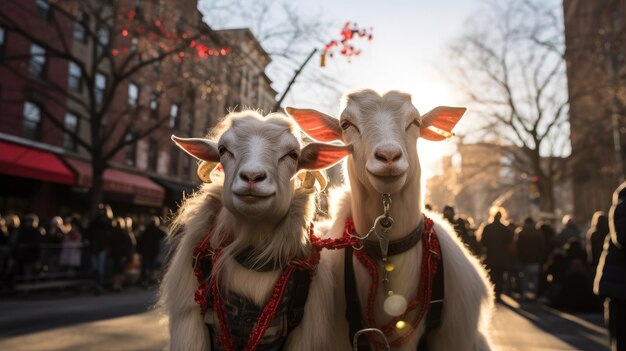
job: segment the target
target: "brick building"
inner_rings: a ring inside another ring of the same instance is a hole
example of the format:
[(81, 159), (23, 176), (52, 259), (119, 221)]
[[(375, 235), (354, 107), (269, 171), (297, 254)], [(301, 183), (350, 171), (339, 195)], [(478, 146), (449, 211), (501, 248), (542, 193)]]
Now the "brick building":
[[(588, 222), (595, 210), (607, 211), (611, 203), (611, 196), (624, 172), (626, 140), (626, 75), (626, 2), (622, 0), (603, 0), (595, 1), (573, 0), (563, 0), (566, 49), (565, 55), (567, 64), (568, 88), (571, 101), (569, 112), (572, 151), (570, 159), (573, 186), (575, 215), (580, 223)], [(616, 152), (621, 147), (621, 156)]]
[[(0, 2), (0, 12), (13, 21), (0, 22), (0, 183), (4, 184), (0, 192), (0, 211), (33, 212), (45, 218), (71, 212), (85, 213), (89, 205), (89, 192), (93, 185), (92, 162), (95, 148), (113, 154), (103, 175), (103, 201), (112, 204), (114, 211), (139, 217), (151, 214), (163, 215), (181, 200), (183, 191), (190, 192), (198, 185), (195, 161), (177, 149), (170, 140), (170, 135), (202, 137), (230, 107), (229, 98), (243, 87), (228, 74), (235, 61), (248, 56), (239, 47), (238, 38), (218, 34), (203, 22), (195, 0), (167, 1), (141, 1), (121, 0), (109, 2), (87, 1), (8, 0)], [(270, 59), (257, 42), (256, 46), (263, 63), (245, 76), (256, 83), (257, 97), (246, 101), (253, 107), (273, 106), (271, 83), (263, 71)], [(167, 42), (182, 42), (190, 46), (163, 59), (149, 60), (168, 50)], [(148, 135), (121, 148), (114, 148), (119, 141), (132, 140), (149, 131)], [(94, 142), (94, 129), (105, 133), (100, 144)], [(142, 67), (132, 72), (122, 70), (134, 64)], [(105, 110), (99, 109), (104, 103), (111, 106)], [(162, 34), (157, 39), (152, 33)]]

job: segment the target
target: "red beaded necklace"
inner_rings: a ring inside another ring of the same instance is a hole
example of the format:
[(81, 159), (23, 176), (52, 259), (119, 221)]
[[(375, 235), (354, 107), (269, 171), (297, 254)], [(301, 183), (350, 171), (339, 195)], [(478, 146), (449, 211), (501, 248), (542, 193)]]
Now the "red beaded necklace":
[[(414, 334), (427, 311), (432, 292), (432, 282), (438, 267), (437, 262), (440, 256), (440, 246), (435, 232), (433, 228), (433, 221), (424, 215), (424, 230), (422, 235), (423, 249), (423, 253), (420, 278), (416, 295), (408, 304), (406, 310), (402, 315), (395, 317), (388, 323), (378, 328), (387, 336), (391, 336), (394, 332), (396, 323), (405, 318), (413, 310), (419, 307), (419, 309), (416, 320), (412, 323), (409, 331), (389, 343), (390, 347), (394, 348), (402, 345), (408, 341), (410, 336)], [(371, 282), (368, 294), (366, 317), (366, 324), (370, 327), (375, 327), (376, 323), (374, 315), (374, 309), (376, 294), (378, 290), (379, 278), (377, 263), (362, 250), (355, 250), (355, 254), (360, 263), (364, 265), (368, 272), (371, 278)], [(347, 234), (355, 234), (354, 224), (351, 218), (348, 218), (345, 223), (344, 230), (344, 236)], [(370, 338), (370, 342), (380, 349), (386, 345), (377, 340)]]

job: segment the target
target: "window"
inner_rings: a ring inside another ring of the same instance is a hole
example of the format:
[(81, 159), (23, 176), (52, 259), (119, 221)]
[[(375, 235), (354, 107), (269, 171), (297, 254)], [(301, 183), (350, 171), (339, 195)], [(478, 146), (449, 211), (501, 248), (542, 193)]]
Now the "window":
[[(125, 146), (125, 163), (130, 166), (134, 166), (135, 165), (136, 153), (136, 145), (137, 145), (136, 141), (133, 142)], [(128, 132), (125, 137), (125, 142), (128, 142), (132, 140), (135, 136), (136, 135), (132, 132)]]
[(30, 74), (37, 78), (43, 78), (45, 65), (46, 61), (46, 53), (45, 49), (38, 45), (33, 43), (30, 48), (30, 59), (29, 63), (28, 68)]
[(179, 58), (174, 58), (173, 65), (174, 74), (177, 76), (180, 76), (181, 74), (181, 68), (182, 64), (179, 60)]
[(64, 134), (63, 141), (64, 149), (76, 151), (76, 146), (75, 135), (78, 131), (78, 117), (74, 114), (70, 112), (65, 113), (64, 125), (66, 130)]
[(5, 35), (5, 29), (2, 27), (0, 27), (0, 60), (3, 56), (4, 51)]
[(172, 146), (170, 149), (170, 158), (169, 171), (170, 175), (178, 175), (178, 164), (179, 148), (176, 146)]
[(35, 140), (39, 140), (39, 135), (41, 116), (41, 111), (38, 105), (30, 101), (25, 101), (24, 105), (23, 114), (23, 131), (22, 136), (29, 139)]
[(101, 73), (96, 73), (95, 80), (95, 90), (94, 88), (95, 99), (97, 103), (101, 103), (103, 99), (106, 88), (107, 80), (105, 75)]
[(157, 77), (160, 75), (161, 71), (161, 64), (159, 60), (154, 60), (152, 64), (153, 71), (155, 76)]
[(109, 28), (105, 26), (101, 26), (98, 30), (98, 40), (99, 42), (97, 46), (97, 54), (98, 56), (102, 55), (104, 49), (108, 46), (110, 38), (110, 33)]
[(183, 164), (182, 166), (183, 168), (182, 173), (183, 171), (183, 176), (185, 179), (189, 179), (190, 178), (191, 164), (191, 157), (184, 157), (183, 160)]
[(149, 110), (150, 108), (150, 118), (153, 119), (158, 119), (159, 109), (158, 96), (156, 93), (152, 92), (150, 95)]
[(130, 84), (129, 82), (128, 93), (128, 103), (130, 107), (136, 107), (138, 103), (139, 95), (139, 88), (136, 84), (131, 82)]
[(178, 128), (179, 121), (178, 120), (178, 115), (179, 107), (177, 104), (173, 103), (170, 108), (170, 128), (174, 129)]
[(39, 17), (47, 22), (50, 18), (50, 5), (48, 1), (49, 0), (36, 0), (36, 10), (38, 17)]
[(156, 171), (157, 163), (158, 147), (157, 140), (153, 138), (152, 137), (149, 141), (148, 152), (148, 170), (152, 171)]
[(82, 86), (81, 73), (81, 69), (79, 65), (75, 62), (74, 61), (70, 61), (69, 65), (68, 88), (73, 91), (79, 92), (80, 91)]
[(86, 27), (88, 23), (88, 19), (87, 15), (83, 12), (79, 11), (76, 16), (73, 27), (73, 33), (74, 39), (78, 41), (85, 42), (87, 37), (86, 34)]
[(189, 112), (186, 112), (184, 116), (183, 123), (184, 121), (184, 130), (190, 135), (194, 134), (193, 133), (194, 125), (194, 121), (193, 114)]

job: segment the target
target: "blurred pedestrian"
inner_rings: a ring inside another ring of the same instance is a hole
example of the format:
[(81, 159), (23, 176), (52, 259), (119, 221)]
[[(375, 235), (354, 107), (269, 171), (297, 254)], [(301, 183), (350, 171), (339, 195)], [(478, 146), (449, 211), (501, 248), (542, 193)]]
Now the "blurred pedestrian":
[(613, 203), (609, 215), (610, 235), (606, 237), (602, 254), (599, 263), (594, 286), (595, 293), (604, 299), (605, 317), (609, 331), (611, 343), (611, 349), (621, 351), (626, 350), (626, 181), (618, 187), (613, 196)]
[(489, 223), (484, 223), (479, 230), (479, 234), (480, 242), (484, 248), (485, 254), (484, 262), (489, 271), (491, 280), (495, 287), (496, 298), (499, 300), (504, 290), (504, 281), (510, 267), (511, 246), (513, 239), (513, 232), (510, 230), (506, 221), (506, 213), (503, 208), (494, 206), (490, 210), (490, 218)]
[(17, 274), (26, 280), (34, 279), (37, 272), (38, 274), (38, 267), (40, 256), (40, 246), (45, 232), (39, 226), (39, 217), (34, 214), (27, 214), (24, 218), (20, 227), (16, 232), (14, 239), (14, 244), (13, 257), (16, 264)]
[(480, 246), (473, 233), (469, 229), (465, 220), (460, 217), (456, 217), (454, 208), (448, 205), (444, 207), (443, 214), (444, 218), (449, 222), (461, 240), (472, 254), (478, 256), (481, 252)]
[(61, 251), (61, 244), (65, 235), (67, 227), (63, 220), (60, 216), (54, 216), (50, 222), (42, 246), (42, 263), (46, 272), (59, 272), (59, 259)]
[(96, 216), (90, 223), (86, 232), (88, 245), (90, 245), (92, 266), (95, 274), (95, 292), (98, 294), (102, 292), (107, 278), (107, 268), (109, 251), (111, 244), (111, 237), (113, 229), (112, 223), (113, 217), (113, 213), (110, 206), (105, 204), (100, 204), (98, 208), (98, 212)]
[(77, 217), (69, 217), (64, 221), (67, 223), (65, 232), (61, 246), (60, 259), (60, 265), (68, 272), (73, 273), (77, 271), (81, 264), (81, 256), (82, 236), (80, 230), (80, 223)]
[(552, 279), (550, 284), (548, 297), (550, 306), (560, 309), (576, 312), (590, 312), (597, 309), (597, 301), (593, 294), (593, 281), (591, 273), (588, 267), (586, 253), (580, 240), (576, 238), (572, 237), (564, 246), (562, 251), (555, 254), (548, 267), (548, 271)]
[(118, 217), (113, 220), (113, 227), (110, 250), (110, 255), (113, 266), (113, 291), (120, 291), (122, 287), (126, 265), (131, 261), (135, 242), (131, 232), (127, 228), (127, 223), (125, 217)]
[(591, 224), (586, 236), (586, 250), (590, 267), (595, 274), (601, 256), (605, 240), (609, 233), (609, 226), (608, 217), (604, 211), (598, 211), (594, 213)]
[(165, 238), (166, 234), (160, 227), (160, 221), (159, 217), (155, 216), (151, 217), (147, 226), (138, 239), (137, 247), (137, 251), (142, 257), (141, 281), (144, 286), (146, 286), (154, 282), (154, 277), (157, 266), (157, 260), (160, 254), (161, 241)]
[(564, 227), (561, 231), (555, 238), (555, 246), (558, 248), (563, 248), (563, 246), (573, 238), (579, 241), (582, 241), (582, 236), (581, 231), (576, 224), (574, 218), (570, 215), (565, 215), (562, 220)]
[(534, 220), (530, 217), (525, 219), (523, 226), (516, 231), (514, 239), (514, 245), (515, 253), (521, 265), (521, 271), (522, 275), (521, 284), (521, 295), (523, 299), (528, 298), (529, 293), (533, 298), (537, 298), (540, 268), (541, 263), (544, 259), (545, 251), (545, 241), (542, 235), (536, 228)]
[(9, 242), (10, 236), (9, 231), (6, 225), (6, 220), (0, 215), (0, 282), (4, 286), (6, 276), (8, 272), (8, 266), (10, 250)]
[(544, 296), (546, 292), (547, 284), (547, 276), (548, 276), (546, 268), (551, 256), (554, 251), (554, 239), (556, 235), (556, 232), (553, 227), (550, 223), (546, 221), (538, 222), (537, 227), (544, 239), (544, 242), (546, 246), (540, 268), (541, 269), (540, 274), (539, 282), (538, 291), (539, 296)]

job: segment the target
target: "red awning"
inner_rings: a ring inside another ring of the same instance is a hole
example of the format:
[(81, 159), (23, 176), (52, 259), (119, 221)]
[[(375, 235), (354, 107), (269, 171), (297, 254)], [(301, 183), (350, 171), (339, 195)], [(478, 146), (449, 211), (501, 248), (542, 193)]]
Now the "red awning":
[[(165, 195), (165, 190), (160, 186), (148, 178), (144, 176), (110, 168), (105, 171), (103, 176), (104, 180), (104, 191), (109, 192), (130, 194), (162, 201)], [(87, 162), (66, 158), (66, 160), (69, 164), (76, 172), (78, 176), (76, 184), (79, 186), (89, 188), (92, 183), (92, 172), (91, 165)]]
[(75, 177), (72, 171), (62, 162), (58, 156), (50, 152), (2, 141), (0, 141), (0, 173), (21, 177), (30, 178), (48, 182), (72, 185), (75, 184)]

